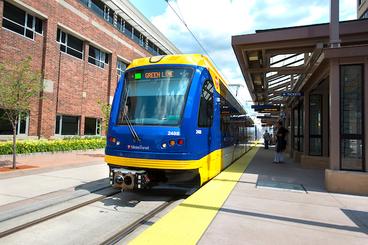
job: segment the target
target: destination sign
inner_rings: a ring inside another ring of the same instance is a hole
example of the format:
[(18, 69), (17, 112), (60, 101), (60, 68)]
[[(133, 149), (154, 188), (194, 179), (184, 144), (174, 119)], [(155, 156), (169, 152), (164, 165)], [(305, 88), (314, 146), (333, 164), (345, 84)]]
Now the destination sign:
[(303, 96), (303, 93), (301, 92), (294, 92), (288, 91), (290, 92), (283, 92), (282, 91), (281, 96), (286, 97), (298, 97)]
[(156, 71), (138, 72), (134, 73), (134, 78), (135, 80), (139, 80), (143, 78), (148, 79), (156, 79), (167, 78), (171, 78), (175, 75), (173, 70), (165, 70), (161, 71)]

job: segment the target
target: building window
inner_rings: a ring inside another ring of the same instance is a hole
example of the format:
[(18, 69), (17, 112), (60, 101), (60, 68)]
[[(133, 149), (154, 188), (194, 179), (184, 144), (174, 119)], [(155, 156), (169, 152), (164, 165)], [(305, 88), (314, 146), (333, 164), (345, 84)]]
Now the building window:
[(34, 33), (38, 33), (42, 35), (43, 31), (42, 30), (42, 20), (25, 12), (25, 11), (7, 2), (4, 2), (3, 26), (3, 27), (24, 36), (31, 39), (34, 39)]
[(87, 118), (86, 116), (85, 120), (84, 131), (84, 135), (100, 135), (101, 124), (101, 120), (96, 118)]
[(364, 171), (364, 150), (363, 127), (364, 123), (363, 116), (363, 75), (363, 65), (344, 65), (340, 66), (340, 104), (341, 132), (341, 169), (348, 170), (355, 170)]
[(120, 60), (117, 60), (117, 73), (119, 77), (124, 73), (127, 67), (127, 64)]
[(322, 121), (321, 117), (322, 113), (322, 96), (320, 95), (310, 95), (309, 100), (310, 105), (309, 106), (310, 110), (309, 117), (310, 132), (309, 133), (309, 154), (312, 155), (317, 156), (321, 156), (322, 154), (322, 124), (321, 126)]
[(59, 29), (57, 31), (57, 41), (60, 45), (60, 51), (63, 52), (67, 53), (71, 55), (80, 59), (84, 58), (83, 57), (83, 41)]
[[(13, 135), (13, 130), (11, 122), (8, 120), (3, 109), (0, 109), (0, 135)], [(17, 135), (26, 135), (28, 134), (29, 122), (29, 115), (27, 114), (25, 115), (20, 115), (18, 120), (16, 132)]]
[(213, 118), (214, 111), (213, 113), (214, 108), (213, 101), (213, 92), (214, 88), (212, 83), (211, 82), (207, 80), (204, 84), (202, 90), (200, 100), (199, 112), (198, 117), (198, 127), (211, 127)]
[(79, 135), (79, 131), (80, 119), (78, 116), (73, 116), (57, 115), (56, 117), (55, 134), (58, 135)]
[(148, 40), (147, 42), (147, 37), (137, 30), (133, 28), (131, 24), (126, 21), (113, 10), (111, 9), (100, 0), (78, 0), (83, 4), (89, 8), (94, 12), (112, 25), (121, 32), (154, 55), (165, 55), (166, 53), (160, 49), (155, 45), (151, 41), (151, 46)]
[(299, 104), (293, 111), (294, 131), (294, 149), (298, 151), (302, 152), (304, 147), (304, 134), (303, 136), (304, 130), (303, 124), (304, 116), (304, 109), (303, 104)]
[(89, 53), (88, 62), (97, 66), (104, 68), (105, 64), (108, 64), (108, 54), (104, 52), (99, 49), (92, 46), (90, 46), (89, 49)]

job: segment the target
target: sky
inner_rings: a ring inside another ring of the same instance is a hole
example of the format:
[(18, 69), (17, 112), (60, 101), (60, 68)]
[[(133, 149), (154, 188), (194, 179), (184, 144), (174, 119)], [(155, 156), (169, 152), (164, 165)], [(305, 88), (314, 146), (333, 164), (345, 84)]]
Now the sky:
[[(231, 36), (236, 35), (253, 33), (257, 30), (302, 25), (321, 23), (325, 23), (329, 21), (329, 6), (330, 0), (210, 0), (168, 0), (173, 7), (182, 17), (190, 29), (200, 41), (206, 50), (218, 69), (228, 82), (230, 84), (240, 84), (244, 87), (240, 87), (238, 91), (238, 100), (249, 108), (251, 99), (231, 45)], [(165, 0), (130, 0), (168, 39), (184, 53), (205, 53), (190, 34), (183, 23), (179, 19), (168, 5)], [(356, 19), (357, 0), (340, 0), (340, 21), (347, 20)], [(234, 93), (236, 87), (232, 87)]]

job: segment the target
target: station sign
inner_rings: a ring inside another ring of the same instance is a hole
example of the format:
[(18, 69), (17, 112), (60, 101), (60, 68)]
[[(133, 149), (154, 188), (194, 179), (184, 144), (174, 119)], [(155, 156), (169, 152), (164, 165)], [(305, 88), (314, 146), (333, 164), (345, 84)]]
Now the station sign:
[(280, 106), (269, 104), (266, 104), (262, 105), (252, 105), (251, 108), (260, 113), (266, 113), (275, 112), (279, 112), (280, 110)]
[(281, 96), (286, 97), (299, 97), (304, 95), (303, 92), (295, 92), (289, 91), (287, 92), (283, 92), (282, 91)]

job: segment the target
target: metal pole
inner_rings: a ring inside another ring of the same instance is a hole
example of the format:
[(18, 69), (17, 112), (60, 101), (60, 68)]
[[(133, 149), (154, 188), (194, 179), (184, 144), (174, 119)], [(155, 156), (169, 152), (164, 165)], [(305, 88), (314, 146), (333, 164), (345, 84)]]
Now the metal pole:
[(330, 47), (332, 48), (336, 48), (340, 47), (340, 43), (341, 41), (339, 37), (339, 0), (330, 0), (330, 22), (329, 26), (330, 40)]

